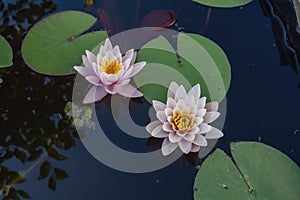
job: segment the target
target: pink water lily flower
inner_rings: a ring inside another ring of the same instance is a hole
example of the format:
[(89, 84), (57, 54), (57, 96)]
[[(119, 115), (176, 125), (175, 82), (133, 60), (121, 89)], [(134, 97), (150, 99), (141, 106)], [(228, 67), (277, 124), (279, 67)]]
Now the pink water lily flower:
[(83, 103), (92, 103), (100, 100), (109, 93), (110, 94), (114, 94), (118, 93), (124, 96), (129, 97), (140, 97), (144, 95), (130, 84), (130, 78), (137, 74), (145, 66), (146, 62), (142, 62), (134, 63), (136, 58), (136, 52), (132, 49), (126, 52), (126, 53), (123, 57), (121, 53), (118, 45), (113, 48), (109, 39), (106, 39), (105, 44), (100, 47), (99, 53), (96, 55), (86, 49), (86, 55), (82, 55), (83, 65), (85, 66), (76, 66), (73, 68), (86, 78), (86, 80), (93, 84), (93, 85), (88, 92), (84, 98)]
[(146, 126), (147, 131), (154, 137), (159, 138), (165, 138), (162, 145), (162, 154), (166, 156), (172, 153), (178, 146), (186, 155), (190, 152), (198, 152), (202, 146), (207, 146), (207, 139), (216, 139), (222, 137), (223, 133), (216, 128), (211, 126), (210, 123), (217, 119), (220, 115), (218, 111), (218, 102), (214, 102), (206, 103), (206, 97), (199, 98), (201, 93), (199, 84), (196, 85), (187, 93), (182, 85), (178, 86), (175, 82), (172, 82), (169, 87), (167, 95), (167, 104), (154, 100), (153, 102), (153, 106), (156, 112), (156, 116), (158, 120), (153, 121)]

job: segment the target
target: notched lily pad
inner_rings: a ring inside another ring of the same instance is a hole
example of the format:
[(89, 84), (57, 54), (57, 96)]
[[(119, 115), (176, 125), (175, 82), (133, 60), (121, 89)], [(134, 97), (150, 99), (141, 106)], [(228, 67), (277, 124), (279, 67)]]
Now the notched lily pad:
[(0, 68), (8, 67), (12, 65), (13, 65), (12, 58), (13, 60), (13, 53), (12, 49), (10, 45), (4, 37), (0, 35)]
[(103, 31), (98, 31), (80, 35), (94, 24), (97, 19), (91, 15), (83, 12), (75, 11), (66, 11), (51, 15), (40, 21), (29, 31), (24, 40), (22, 47), (22, 54), (25, 61), (28, 66), (35, 71), (43, 74), (52, 75), (66, 75), (74, 73), (73, 66), (81, 64), (82, 60), (81, 60), (85, 50), (91, 50), (93, 48), (107, 37), (107, 33)]
[(299, 187), (300, 181), (300, 172), (299, 168), (291, 159), (281, 152), (267, 145), (256, 142), (239, 142), (231, 144), (231, 152), (234, 158), (234, 162), (222, 151), (218, 149), (204, 161), (198, 173), (194, 185), (194, 199), (199, 200), (212, 199), (216, 200), (243, 199), (284, 199), (295, 200), (299, 199), (300, 193)]
[(187, 34), (179, 33), (177, 41), (177, 48), (180, 59), (179, 61), (174, 49), (166, 39), (161, 36), (149, 42), (139, 51), (137, 59), (139, 61), (146, 61), (147, 63), (143, 70), (137, 74), (134, 78), (135, 83), (143, 93), (145, 97), (151, 104), (152, 100), (166, 101), (167, 88), (171, 81), (175, 81), (179, 84), (184, 86), (188, 91), (193, 86), (200, 83), (201, 87), (201, 96), (206, 96), (208, 101), (214, 100), (217, 101), (221, 101), (229, 88), (231, 76), (231, 69), (230, 64), (224, 52), (217, 44), (202, 36), (194, 34)]
[(247, 4), (251, 2), (253, 0), (193, 0), (193, 1), (198, 3), (201, 4), (214, 7), (227, 8), (242, 6)]

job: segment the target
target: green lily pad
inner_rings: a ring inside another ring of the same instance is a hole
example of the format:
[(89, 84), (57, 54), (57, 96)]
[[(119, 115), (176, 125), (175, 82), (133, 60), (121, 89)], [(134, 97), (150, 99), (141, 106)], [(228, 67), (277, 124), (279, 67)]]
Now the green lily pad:
[(0, 35), (0, 68), (8, 67), (12, 65), (13, 65), (12, 58), (13, 60), (13, 53), (12, 49), (10, 45), (4, 37)]
[(22, 47), (22, 55), (27, 65), (32, 69), (37, 72), (48, 75), (66, 75), (75, 73), (73, 66), (81, 64), (83, 51), (92, 49), (107, 37), (107, 33), (103, 31), (98, 31), (81, 35), (85, 31), (95, 23), (97, 19), (91, 15), (83, 12), (75, 11), (66, 11), (51, 15), (40, 21), (29, 31), (24, 40)]
[(227, 8), (242, 6), (247, 4), (251, 2), (253, 0), (193, 0), (193, 1), (198, 3), (201, 4), (214, 7)]
[(229, 88), (231, 75), (231, 71), (230, 64), (225, 54), (219, 46), (210, 40), (200, 35), (192, 34), (187, 34), (179, 33), (177, 40), (177, 48), (180, 61), (179, 61), (175, 51), (167, 40), (161, 36), (149, 42), (142, 47), (138, 54), (137, 61), (146, 61), (147, 63), (143, 70), (137, 74), (134, 78), (135, 83), (143, 93), (148, 102), (152, 103), (152, 100), (166, 101), (167, 88), (172, 80), (174, 81), (181, 85), (181, 84), (188, 90), (193, 86), (200, 83), (201, 87), (201, 96), (206, 96), (209, 102), (212, 100), (221, 101), (224, 97)]
[(256, 142), (239, 142), (231, 144), (231, 152), (234, 158), (234, 162), (222, 151), (218, 149), (211, 155), (207, 158), (200, 168), (194, 184), (194, 199), (199, 200), (212, 199), (217, 200), (246, 199), (278, 199), (295, 200), (299, 199), (300, 193), (299, 187), (300, 181), (300, 169), (291, 159), (281, 152), (267, 145)]

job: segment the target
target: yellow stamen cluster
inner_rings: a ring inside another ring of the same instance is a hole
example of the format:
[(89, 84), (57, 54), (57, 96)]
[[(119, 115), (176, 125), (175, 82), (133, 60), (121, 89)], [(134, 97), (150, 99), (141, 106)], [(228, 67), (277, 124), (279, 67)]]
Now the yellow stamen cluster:
[(173, 120), (172, 127), (176, 130), (182, 131), (186, 131), (190, 130), (194, 123), (194, 116), (193, 118), (190, 114), (184, 113), (181, 111), (173, 115)]
[(103, 60), (100, 66), (100, 71), (103, 72), (107, 73), (108, 74), (112, 74), (116, 75), (120, 71), (122, 67), (121, 63), (116, 60), (112, 59), (106, 59), (108, 60)]

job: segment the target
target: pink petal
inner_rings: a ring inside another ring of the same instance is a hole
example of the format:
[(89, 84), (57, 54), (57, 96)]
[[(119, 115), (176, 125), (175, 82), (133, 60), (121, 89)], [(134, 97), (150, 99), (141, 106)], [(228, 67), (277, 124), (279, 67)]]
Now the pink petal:
[(108, 37), (105, 41), (104, 48), (105, 52), (110, 51), (112, 51), (113, 47), (112, 49), (112, 45)]
[(199, 99), (200, 98), (201, 90), (200, 85), (198, 84), (196, 85), (193, 87), (192, 87), (188, 93), (188, 95), (193, 95), (195, 99)]
[(84, 104), (93, 103), (97, 101), (100, 101), (107, 93), (104, 88), (105, 87), (94, 86), (90, 88), (90, 89), (84, 98), (83, 102)]
[(156, 120), (151, 122), (146, 126), (146, 130), (151, 134), (153, 130), (157, 127), (162, 124), (159, 120)]
[(215, 112), (211, 111), (213, 112), (206, 112), (205, 116), (204, 117), (204, 122), (206, 123), (210, 123), (217, 119), (220, 115), (220, 113), (219, 112)]
[(178, 142), (178, 143), (181, 150), (186, 154), (188, 154), (190, 152), (192, 145), (192, 143), (191, 142), (184, 139), (183, 139)]
[(205, 138), (210, 139), (217, 139), (223, 136), (224, 134), (218, 129), (213, 127), (212, 130), (205, 134)]
[(92, 68), (93, 63), (91, 61), (90, 63), (86, 55), (82, 55), (82, 57), (83, 65), (88, 68)]
[(83, 76), (85, 77), (87, 76), (91, 76), (95, 75), (95, 74), (92, 68), (85, 67), (79, 66), (74, 66), (74, 69)]
[(128, 50), (125, 54), (122, 59), (122, 62), (124, 62), (129, 59), (131, 61), (129, 65), (129, 66), (133, 64), (135, 60), (135, 56), (136, 52), (135, 54), (134, 49), (129, 49), (131, 50)]
[(178, 85), (176, 82), (172, 81), (170, 85), (168, 90), (167, 97), (170, 97), (174, 99), (175, 98), (175, 94), (179, 86)]
[(175, 100), (184, 99), (186, 96), (186, 92), (183, 86), (181, 85), (177, 90), (175, 94)]
[(199, 134), (198, 134), (195, 136), (195, 140), (194, 138), (193, 144), (195, 144), (199, 146), (207, 146), (207, 141), (203, 135)]
[(190, 152), (196, 152), (200, 151), (200, 146), (193, 144), (192, 143), (192, 147)]
[(199, 125), (200, 131), (200, 133), (206, 133), (212, 130), (212, 127), (206, 123), (203, 123)]
[(112, 84), (114, 85), (111, 85), (105, 86), (105, 91), (106, 89), (107, 93), (114, 94), (116, 94), (118, 89), (116, 86), (117, 85)]
[(133, 86), (131, 84), (127, 84), (129, 85), (118, 87), (118, 88), (117, 92), (122, 95), (126, 97), (132, 97), (130, 98), (140, 97), (144, 95)]
[(127, 77), (130, 78), (134, 76), (141, 71), (146, 64), (146, 62), (138, 62), (140, 63), (135, 63), (132, 68), (134, 69), (132, 71), (131, 74)]
[(198, 126), (199, 125), (203, 122), (203, 118), (199, 117), (195, 117), (194, 122), (194, 124)]
[(89, 62), (91, 63), (95, 62), (95, 64), (97, 60), (95, 55), (91, 52), (87, 50), (85, 52), (87, 56)]
[(173, 116), (173, 110), (172, 109), (167, 107), (165, 110), (166, 117), (167, 116)]
[(219, 103), (216, 101), (212, 102), (210, 102), (206, 104), (205, 109), (206, 107), (207, 111), (215, 111), (215, 113), (218, 109)]
[(179, 142), (182, 138), (182, 137), (176, 134), (176, 132), (171, 132), (171, 134), (170, 132), (168, 137), (170, 141), (170, 142), (175, 143)]
[(91, 83), (98, 86), (102, 86), (103, 85), (99, 77), (95, 76), (87, 76), (86, 79), (87, 80)]
[(154, 108), (156, 112), (160, 111), (164, 111), (164, 110), (166, 107), (167, 106), (163, 103), (159, 101), (153, 100), (152, 103)]
[(163, 123), (167, 121), (166, 116), (164, 111), (158, 111), (156, 114), (157, 118)]
[(178, 143), (171, 143), (168, 138), (165, 138), (162, 145), (162, 153), (165, 157), (166, 156), (170, 154), (178, 147)]

